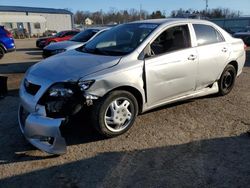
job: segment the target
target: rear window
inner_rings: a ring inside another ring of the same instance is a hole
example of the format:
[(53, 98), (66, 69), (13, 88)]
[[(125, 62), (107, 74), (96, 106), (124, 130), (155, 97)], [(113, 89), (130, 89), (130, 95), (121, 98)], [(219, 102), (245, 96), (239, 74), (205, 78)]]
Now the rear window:
[(80, 32), (74, 31), (70, 31), (64, 34), (66, 35), (64, 36), (75, 35)]
[(193, 25), (195, 32), (197, 40), (198, 46), (210, 44), (216, 43), (224, 41), (224, 40), (221, 35), (217, 30), (212, 27), (207, 25), (197, 24), (193, 24)]
[(96, 34), (99, 30), (88, 29), (86, 30), (81, 32), (76, 35), (72, 38), (71, 37), (71, 41), (81, 42), (85, 42), (89, 40), (92, 36)]

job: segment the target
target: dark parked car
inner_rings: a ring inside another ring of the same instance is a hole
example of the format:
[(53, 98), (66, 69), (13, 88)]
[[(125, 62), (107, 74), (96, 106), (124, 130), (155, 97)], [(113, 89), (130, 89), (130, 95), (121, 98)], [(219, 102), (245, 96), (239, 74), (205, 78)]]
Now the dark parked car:
[(75, 49), (79, 47), (84, 45), (85, 43), (102, 33), (109, 29), (107, 28), (103, 28), (99, 27), (101, 28), (93, 28), (87, 29), (79, 33), (70, 39), (71, 40), (55, 43), (53, 43), (44, 47), (43, 52), (43, 57), (45, 58), (70, 50)]
[(4, 54), (8, 52), (14, 51), (15, 49), (15, 45), (14, 40), (12, 35), (9, 31), (4, 28), (4, 26), (0, 26), (0, 59), (3, 58)]
[(245, 45), (250, 46), (250, 32), (238, 32), (234, 34), (233, 33), (233, 37), (238, 38), (240, 38), (244, 41)]
[(65, 31), (62, 31), (53, 36), (47, 37), (45, 37), (37, 39), (36, 44), (37, 47), (39, 48), (43, 48), (49, 44), (55, 42), (65, 41), (70, 39), (75, 35), (79, 33), (79, 31), (77, 30), (69, 30)]

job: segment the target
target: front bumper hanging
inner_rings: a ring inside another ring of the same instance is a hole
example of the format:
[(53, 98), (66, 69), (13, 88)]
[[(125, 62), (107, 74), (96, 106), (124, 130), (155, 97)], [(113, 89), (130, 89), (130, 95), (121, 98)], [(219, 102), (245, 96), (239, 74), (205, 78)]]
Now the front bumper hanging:
[(26, 139), (33, 145), (43, 151), (53, 154), (62, 154), (66, 153), (66, 144), (65, 139), (61, 136), (60, 126), (64, 123), (65, 119), (63, 118), (50, 118), (40, 115), (37, 113), (30, 113), (26, 112), (24, 108), (21, 105), (19, 108), (19, 112), (18, 116), (19, 124), (21, 130)]

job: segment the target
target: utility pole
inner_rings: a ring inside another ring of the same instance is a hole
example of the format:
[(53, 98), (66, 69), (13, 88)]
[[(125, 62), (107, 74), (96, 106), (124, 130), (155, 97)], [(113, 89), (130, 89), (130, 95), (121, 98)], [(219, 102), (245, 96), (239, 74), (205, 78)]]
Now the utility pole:
[(140, 16), (140, 20), (142, 20), (142, 4), (140, 4), (140, 13), (139, 11)]
[(207, 15), (208, 9), (208, 0), (204, 0), (206, 1), (206, 8), (205, 6), (206, 13)]
[(101, 20), (102, 26), (104, 25), (103, 12), (101, 8), (100, 12), (101, 16)]

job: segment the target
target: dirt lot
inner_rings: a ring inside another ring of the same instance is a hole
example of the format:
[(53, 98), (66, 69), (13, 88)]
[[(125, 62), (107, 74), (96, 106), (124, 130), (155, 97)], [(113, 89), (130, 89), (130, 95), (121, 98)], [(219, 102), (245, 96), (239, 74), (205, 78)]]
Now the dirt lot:
[[(8, 76), (8, 85), (9, 89), (8, 96), (0, 101), (0, 187), (112, 187), (250, 187), (250, 136), (246, 133), (250, 128), (250, 61), (249, 57), (242, 74), (237, 80), (234, 90), (228, 96), (222, 97), (210, 96), (163, 107), (139, 116), (134, 126), (124, 135), (111, 139), (104, 139), (94, 132), (90, 124), (84, 120), (79, 123), (73, 123), (67, 133), (66, 137), (68, 145), (68, 150), (67, 154), (60, 156), (49, 155), (34, 148), (24, 139), (19, 130), (17, 121), (18, 95), (18, 85), (26, 69), (41, 59), (41, 52), (35, 48), (35, 40), (16, 40), (17, 51), (6, 55), (0, 62), (0, 75)], [(250, 50), (247, 55), (250, 56)]]

